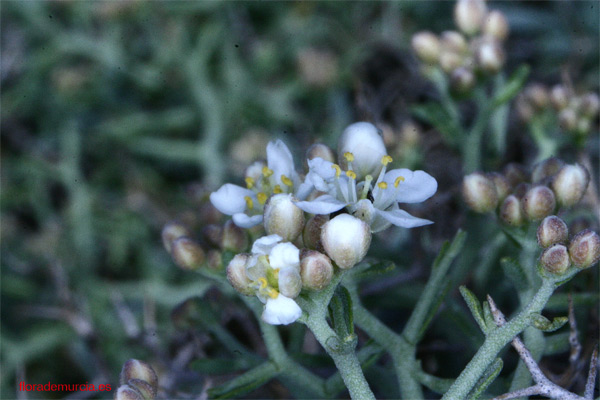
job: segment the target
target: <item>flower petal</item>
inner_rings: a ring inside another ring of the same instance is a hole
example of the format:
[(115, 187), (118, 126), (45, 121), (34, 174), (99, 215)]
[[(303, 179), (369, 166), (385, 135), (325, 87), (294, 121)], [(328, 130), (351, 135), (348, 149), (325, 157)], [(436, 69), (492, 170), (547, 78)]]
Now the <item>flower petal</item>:
[(400, 209), (396, 209), (398, 210), (386, 211), (377, 210), (378, 215), (379, 215), (396, 226), (400, 226), (406, 228), (412, 228), (431, 224), (434, 222), (432, 221), (415, 217), (411, 215), (407, 212)]
[(267, 162), (268, 168), (274, 172), (272, 179), (275, 180), (277, 184), (282, 185), (281, 176), (284, 175), (294, 181), (297, 180), (297, 174), (295, 170), (292, 154), (284, 142), (278, 139), (278, 140), (269, 142), (266, 149), (267, 155)]
[(304, 211), (313, 214), (329, 214), (333, 212), (337, 211), (345, 207), (347, 205), (345, 203), (340, 201), (329, 195), (322, 195), (311, 201), (304, 201), (296, 202), (296, 206), (297, 206)]
[(300, 263), (299, 253), (300, 253), (298, 248), (291, 243), (287, 242), (283, 243), (280, 243), (274, 246), (271, 250), (269, 254), (269, 262), (271, 267), (275, 269), (281, 269), (289, 267), (299, 267)]
[(257, 225), (261, 224), (263, 220), (263, 216), (262, 214), (251, 216), (249, 216), (243, 213), (237, 213), (232, 216), (233, 221), (238, 227), (245, 228), (250, 228)]
[(281, 294), (275, 299), (268, 298), (262, 316), (263, 321), (272, 325), (287, 325), (292, 323), (298, 319), (302, 314), (302, 310), (295, 301)]
[(221, 212), (227, 215), (231, 215), (242, 212), (246, 209), (246, 202), (245, 197), (248, 196), (255, 200), (255, 195), (253, 191), (233, 184), (225, 184), (216, 191), (210, 194), (210, 202)]
[(283, 239), (278, 235), (274, 234), (272, 235), (264, 236), (260, 238), (255, 241), (252, 247), (251, 254), (260, 254), (265, 255), (269, 254), (273, 247)]
[(388, 186), (394, 187), (396, 180), (400, 177), (404, 178), (404, 180), (399, 182), (396, 195), (395, 197), (397, 202), (406, 203), (416, 203), (424, 201), (432, 196), (437, 190), (437, 181), (430, 175), (423, 171), (412, 171), (408, 169), (395, 169), (385, 173), (384, 181), (388, 183)]

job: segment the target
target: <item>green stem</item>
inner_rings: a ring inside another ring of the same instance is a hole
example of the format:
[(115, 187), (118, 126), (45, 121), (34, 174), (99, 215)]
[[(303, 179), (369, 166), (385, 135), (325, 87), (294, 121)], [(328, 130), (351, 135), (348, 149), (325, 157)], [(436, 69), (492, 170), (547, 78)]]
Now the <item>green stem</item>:
[(490, 117), (494, 110), (493, 103), (488, 99), (483, 91), (479, 91), (476, 96), (476, 99), (479, 105), (478, 112), (476, 119), (468, 133), (464, 144), (462, 148), (463, 152), (464, 168), (464, 173), (471, 173), (481, 168), (481, 145), (483, 133), (489, 122)]

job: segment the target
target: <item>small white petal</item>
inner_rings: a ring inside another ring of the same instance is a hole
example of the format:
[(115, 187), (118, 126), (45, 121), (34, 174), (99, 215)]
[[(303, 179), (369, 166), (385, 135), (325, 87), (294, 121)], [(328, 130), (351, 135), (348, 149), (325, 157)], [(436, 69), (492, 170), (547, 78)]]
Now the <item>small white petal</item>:
[(249, 216), (243, 213), (237, 213), (232, 216), (233, 221), (238, 227), (245, 228), (250, 228), (257, 225), (261, 224), (263, 220), (263, 216), (262, 214), (251, 216)]
[(378, 215), (384, 218), (388, 221), (397, 226), (400, 226), (406, 228), (412, 228), (432, 224), (433, 222), (429, 220), (418, 218), (411, 215), (407, 212), (403, 210), (397, 209), (398, 210), (386, 211), (377, 210)]
[(280, 140), (268, 142), (266, 151), (267, 153), (267, 160), (268, 168), (273, 171), (273, 178), (278, 184), (282, 185), (281, 176), (284, 175), (294, 181), (297, 180), (297, 174), (295, 170), (292, 154), (284, 142)]
[(300, 260), (299, 255), (299, 249), (295, 246), (288, 242), (280, 243), (274, 246), (271, 250), (269, 254), (269, 262), (271, 267), (275, 269), (280, 269), (290, 267), (299, 267)]
[(230, 215), (243, 212), (246, 208), (246, 202), (245, 197), (248, 196), (252, 198), (256, 203), (256, 197), (254, 192), (248, 189), (232, 184), (225, 184), (215, 192), (211, 193), (210, 198), (211, 203), (223, 214)]
[(396, 201), (403, 203), (416, 203), (424, 201), (434, 195), (437, 190), (437, 181), (430, 175), (423, 171), (412, 171), (408, 169), (396, 169), (385, 173), (384, 181), (388, 183), (388, 188), (393, 188), (396, 179), (401, 176), (405, 180), (400, 182), (396, 192)]
[(292, 323), (298, 319), (302, 314), (302, 310), (295, 301), (281, 294), (275, 299), (268, 298), (262, 316), (263, 321), (272, 325), (287, 325)]
[(297, 206), (304, 211), (313, 214), (329, 214), (333, 212), (337, 211), (345, 207), (346, 203), (340, 201), (329, 195), (323, 195), (311, 201), (306, 201), (296, 202)]
[(305, 179), (305, 181), (301, 184), (300, 184), (295, 193), (296, 198), (303, 200), (309, 196), (315, 188), (314, 184), (307, 179)]
[(282, 239), (279, 235), (273, 234), (274, 235), (264, 236), (260, 238), (255, 241), (252, 247), (251, 254), (259, 254), (266, 255), (270, 253), (271, 251)]

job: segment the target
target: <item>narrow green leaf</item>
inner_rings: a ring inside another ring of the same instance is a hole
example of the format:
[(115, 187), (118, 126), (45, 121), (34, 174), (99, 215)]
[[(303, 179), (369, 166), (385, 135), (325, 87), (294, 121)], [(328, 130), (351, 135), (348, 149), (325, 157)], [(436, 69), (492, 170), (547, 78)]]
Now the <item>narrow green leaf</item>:
[(484, 300), (483, 305), (483, 313), (485, 324), (488, 328), (488, 332), (489, 332), (496, 328), (496, 324), (494, 320), (492, 312), (488, 302)]
[(551, 321), (542, 315), (538, 313), (532, 313), (529, 315), (530, 321), (532, 326), (544, 332), (552, 332), (557, 330), (564, 326), (568, 320), (568, 317), (556, 317)]
[(208, 392), (209, 397), (213, 399), (227, 399), (241, 396), (261, 386), (279, 374), (278, 370), (272, 362), (266, 362), (256, 367), (220, 386), (209, 389)]
[(503, 362), (501, 358), (496, 358), (494, 362), (487, 368), (484, 374), (478, 381), (468, 398), (471, 400), (477, 400), (481, 395), (487, 388), (496, 378), (500, 373), (503, 367)]
[(190, 363), (190, 368), (201, 373), (211, 375), (226, 374), (250, 368), (256, 366), (258, 362), (243, 358), (237, 357), (239, 358), (227, 359), (201, 359), (195, 360)]
[(493, 99), (493, 104), (494, 108), (502, 105), (506, 103), (516, 96), (520, 92), (522, 88), (525, 83), (531, 69), (526, 65), (521, 65), (512, 75), (507, 82), (496, 94)]
[(488, 330), (485, 320), (483, 316), (483, 312), (479, 301), (473, 293), (468, 289), (464, 286), (460, 286), (459, 290), (464, 299), (468, 306), (474, 318), (482, 332), (486, 333)]
[(360, 269), (364, 265), (359, 265), (351, 269), (349, 272), (354, 279), (361, 280), (367, 278), (388, 274), (397, 268), (396, 264), (390, 261), (381, 261), (366, 266)]
[(412, 113), (418, 118), (432, 125), (443, 135), (445, 140), (454, 147), (457, 145), (457, 140), (462, 136), (462, 132), (459, 126), (458, 126), (453, 122), (451, 117), (441, 105), (431, 102), (425, 104), (412, 107)]
[(527, 289), (530, 285), (527, 275), (524, 270), (520, 263), (513, 259), (508, 257), (500, 259), (501, 266), (505, 274), (513, 284), (518, 291), (522, 291)]

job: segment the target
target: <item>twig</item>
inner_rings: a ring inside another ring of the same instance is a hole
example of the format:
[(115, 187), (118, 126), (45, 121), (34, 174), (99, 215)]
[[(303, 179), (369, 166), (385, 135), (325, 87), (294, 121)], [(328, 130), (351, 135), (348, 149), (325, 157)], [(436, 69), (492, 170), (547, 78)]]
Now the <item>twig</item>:
[(568, 314), (570, 330), (569, 338), (569, 342), (571, 347), (571, 351), (569, 359), (570, 364), (574, 366), (579, 359), (581, 351), (581, 345), (578, 339), (577, 331), (577, 327), (574, 310), (572, 296), (569, 292), (568, 299)]
[(596, 346), (592, 354), (590, 364), (588, 377), (585, 388), (584, 397), (589, 400), (593, 399), (594, 390), (596, 377), (597, 373), (598, 359), (598, 347)]

